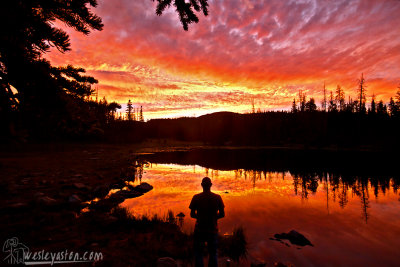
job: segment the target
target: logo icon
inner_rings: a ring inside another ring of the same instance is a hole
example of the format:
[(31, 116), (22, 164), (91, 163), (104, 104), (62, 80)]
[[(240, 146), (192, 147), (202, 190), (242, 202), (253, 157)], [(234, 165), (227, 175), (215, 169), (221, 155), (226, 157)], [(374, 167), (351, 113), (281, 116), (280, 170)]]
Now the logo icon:
[(24, 255), (29, 252), (29, 248), (23, 244), (19, 242), (18, 238), (16, 236), (5, 241), (3, 245), (3, 252), (7, 254), (9, 254), (3, 259), (9, 264), (17, 264), (24, 263)]

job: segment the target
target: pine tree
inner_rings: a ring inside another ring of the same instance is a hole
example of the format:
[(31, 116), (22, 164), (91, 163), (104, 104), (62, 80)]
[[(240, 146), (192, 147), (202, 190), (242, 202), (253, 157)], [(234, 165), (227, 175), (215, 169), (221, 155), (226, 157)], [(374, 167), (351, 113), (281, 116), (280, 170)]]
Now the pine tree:
[(336, 100), (336, 105), (340, 106), (339, 107), (339, 111), (343, 111), (344, 110), (345, 102), (345, 95), (343, 89), (341, 89), (340, 85), (337, 85), (335, 100)]
[(394, 100), (392, 96), (390, 99), (389, 106), (390, 115), (393, 117), (398, 117), (400, 115), (400, 111), (398, 106)]
[(140, 107), (139, 120), (140, 122), (144, 122), (143, 111), (142, 106)]
[(198, 12), (202, 11), (205, 16), (209, 15), (208, 14), (208, 0), (192, 0), (188, 1), (182, 0), (157, 0), (158, 4), (157, 3), (156, 14), (160, 16), (164, 12), (166, 8), (170, 7), (172, 3), (175, 7), (184, 30), (188, 30), (188, 25), (192, 23), (198, 23), (199, 20), (194, 11)]
[(306, 104), (306, 111), (311, 112), (313, 112), (317, 110), (317, 107), (315, 103), (315, 99), (314, 98), (310, 98), (310, 99)]
[(387, 106), (384, 104), (382, 100), (380, 100), (377, 106), (377, 114), (383, 115), (387, 115)]
[(296, 113), (298, 111), (296, 101), (296, 99), (294, 98), (292, 103), (292, 107), (291, 111), (292, 113)]
[(301, 90), (299, 90), (299, 99), (300, 111), (303, 112), (305, 111), (306, 105), (306, 93), (302, 93), (304, 92)]
[(375, 98), (375, 94), (372, 95), (371, 103), (370, 112), (371, 114), (375, 114), (376, 112), (376, 107)]
[(126, 116), (128, 121), (132, 121), (133, 119), (133, 106), (131, 101), (130, 98), (127, 104), (126, 112)]
[(334, 92), (330, 91), (330, 96), (328, 110), (329, 112), (333, 112), (337, 111), (337, 107), (335, 97), (334, 99), (333, 93)]
[(327, 104), (326, 89), (325, 83), (324, 81), (323, 94), (322, 109), (322, 110), (326, 112), (327, 110)]
[(359, 86), (358, 86), (359, 104), (358, 102), (359, 106), (358, 109), (359, 113), (365, 113), (366, 109), (365, 105), (366, 99), (366, 95), (365, 80), (362, 72), (361, 77), (358, 81)]
[[(5, 104), (0, 111), (0, 119), (9, 111), (19, 112), (17, 117), (24, 126), (31, 125), (31, 130), (47, 133), (46, 129), (64, 129), (80, 123), (73, 123), (69, 125), (61, 125), (60, 122), (75, 121), (81, 120), (87, 114), (79, 114), (80, 110), (84, 113), (82, 103), (93, 91), (91, 86), (98, 81), (92, 77), (83, 75), (86, 70), (72, 66), (54, 67), (42, 56), (53, 47), (64, 53), (71, 49), (69, 37), (66, 31), (55, 26), (56, 20), (73, 29), (86, 35), (92, 30), (101, 30), (103, 26), (101, 19), (91, 12), (91, 7), (97, 7), (97, 0), (63, 1), (56, 0), (36, 1), (14, 0), (1, 0), (0, 6), (0, 103)], [(19, 93), (16, 94), (10, 93), (12, 87)], [(9, 101), (14, 99), (17, 105), (13, 110), (13, 101)]]

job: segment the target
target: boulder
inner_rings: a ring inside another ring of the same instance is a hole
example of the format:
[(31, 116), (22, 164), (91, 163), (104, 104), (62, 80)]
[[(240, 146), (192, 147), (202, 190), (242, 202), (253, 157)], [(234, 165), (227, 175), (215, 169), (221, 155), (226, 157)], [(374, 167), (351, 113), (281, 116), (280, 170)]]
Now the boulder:
[(138, 197), (144, 194), (142, 193), (137, 191), (125, 190), (121, 190), (117, 192), (113, 195), (118, 195), (124, 198), (124, 199), (131, 198), (132, 198)]
[(292, 244), (302, 246), (307, 246), (305, 245), (313, 246), (313, 245), (305, 236), (294, 230), (292, 230), (288, 233), (275, 234), (274, 237), (279, 241), (283, 239), (285, 239), (289, 240)]
[(74, 194), (75, 195), (71, 195), (68, 199), (68, 202), (72, 204), (80, 204), (82, 201), (80, 197), (78, 195)]
[(74, 183), (73, 186), (78, 189), (83, 190), (89, 189), (88, 188), (88, 187), (82, 183)]
[(154, 187), (149, 184), (145, 182), (144, 182), (139, 185), (135, 187), (135, 190), (142, 193), (145, 193), (153, 189), (153, 188)]
[(106, 196), (108, 194), (109, 190), (108, 186), (104, 185), (100, 185), (96, 186), (93, 192), (94, 197), (100, 198)]
[(113, 208), (124, 201), (124, 198), (118, 196), (114, 196), (106, 199), (101, 200), (97, 202), (92, 203), (89, 207), (90, 211), (91, 210), (102, 212), (108, 212)]
[(60, 203), (54, 199), (50, 197), (46, 196), (42, 196), (38, 198), (37, 197), (36, 203), (45, 207), (53, 207), (58, 205)]
[(124, 180), (119, 180), (119, 181), (113, 184), (112, 184), (110, 188), (113, 189), (122, 189), (126, 185)]

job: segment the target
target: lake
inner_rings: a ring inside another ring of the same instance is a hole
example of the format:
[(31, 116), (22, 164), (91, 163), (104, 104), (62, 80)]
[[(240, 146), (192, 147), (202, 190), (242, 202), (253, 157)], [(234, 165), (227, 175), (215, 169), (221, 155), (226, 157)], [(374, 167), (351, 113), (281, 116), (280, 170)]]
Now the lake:
[[(195, 219), (190, 218), (189, 204), (193, 195), (202, 191), (200, 183), (204, 176), (210, 177), (213, 182), (212, 191), (221, 195), (225, 204), (226, 217), (218, 221), (221, 234), (230, 234), (235, 227), (244, 226), (249, 247), (249, 260), (254, 258), (267, 263), (279, 262), (301, 266), (398, 266), (400, 251), (400, 181), (394, 160), (369, 152), (334, 152), (231, 149), (229, 150), (201, 150), (165, 152), (137, 156), (135, 164), (139, 165), (135, 183), (146, 182), (154, 186), (153, 190), (138, 198), (126, 200), (122, 205), (136, 215), (157, 215), (163, 218), (170, 209), (175, 214), (182, 212), (186, 215), (181, 223), (183, 232), (193, 231)], [(290, 231), (295, 229), (309, 239), (314, 246), (297, 247), (288, 241), (280, 242), (270, 239), (276, 234)]]

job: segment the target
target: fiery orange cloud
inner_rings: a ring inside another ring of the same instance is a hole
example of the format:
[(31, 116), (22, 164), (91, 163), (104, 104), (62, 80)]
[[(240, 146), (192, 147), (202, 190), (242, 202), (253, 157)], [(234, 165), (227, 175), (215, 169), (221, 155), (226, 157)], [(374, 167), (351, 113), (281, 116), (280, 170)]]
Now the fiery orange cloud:
[(208, 17), (201, 16), (199, 24), (191, 25), (187, 33), (183, 30), (174, 11), (170, 10), (160, 17), (155, 15), (155, 7), (153, 1), (102, 0), (95, 12), (102, 17), (105, 26), (103, 31), (84, 36), (69, 30), (72, 46), (72, 52), (61, 54), (53, 51), (46, 56), (56, 65), (72, 64), (83, 67), (99, 80), (99, 96), (125, 104), (130, 98), (136, 106), (143, 106), (147, 119), (157, 117), (189, 116), (224, 110), (242, 112), (250, 111), (252, 100), (261, 110), (286, 109), (301, 88), (310, 97), (315, 97), (318, 103), (322, 98), (322, 89), (325, 81), (328, 90), (334, 90), (339, 83), (345, 91), (346, 95), (355, 97), (358, 77), (363, 73), (367, 81), (368, 96), (375, 94), (376, 98), (386, 101), (394, 95), (400, 83), (400, 42), (398, 25), (400, 25), (400, 1), (384, 0), (342, 0), (336, 1), (316, 0), (286, 1), (272, 0), (267, 2), (246, 0), (210, 1), (210, 13)]

